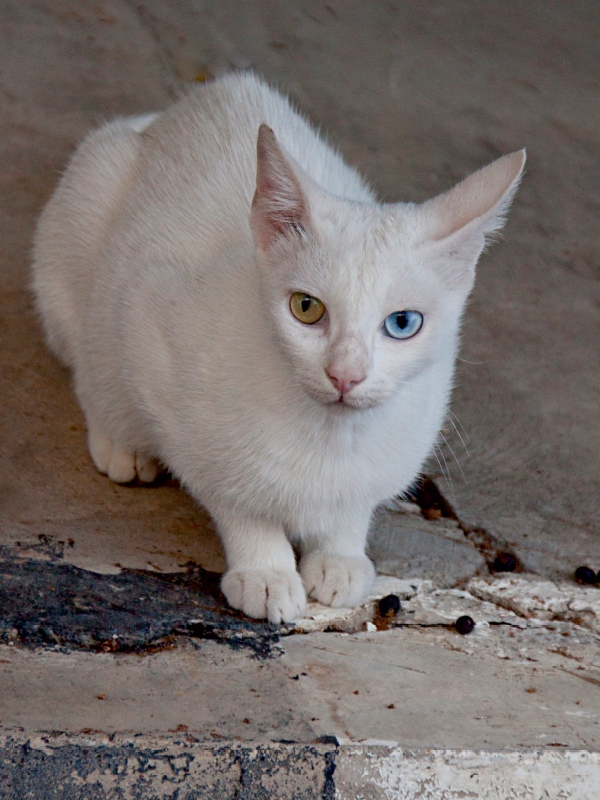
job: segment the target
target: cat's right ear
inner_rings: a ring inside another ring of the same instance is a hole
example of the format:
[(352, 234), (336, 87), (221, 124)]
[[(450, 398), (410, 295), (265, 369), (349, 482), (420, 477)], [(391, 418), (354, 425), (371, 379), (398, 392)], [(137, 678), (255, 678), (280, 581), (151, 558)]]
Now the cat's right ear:
[(252, 229), (258, 245), (262, 250), (266, 250), (281, 236), (300, 235), (304, 232), (308, 221), (308, 203), (299, 181), (277, 141), (272, 129), (261, 123), (258, 134), (257, 149), (257, 179), (250, 219)]
[(502, 157), (472, 174), (446, 193), (426, 202), (420, 206), (420, 214), (425, 226), (424, 232), (428, 254), (436, 269), (445, 279), (449, 286), (468, 292), (473, 284), (476, 263), (485, 246), (502, 228), (509, 207), (521, 179), (526, 158), (524, 149)]

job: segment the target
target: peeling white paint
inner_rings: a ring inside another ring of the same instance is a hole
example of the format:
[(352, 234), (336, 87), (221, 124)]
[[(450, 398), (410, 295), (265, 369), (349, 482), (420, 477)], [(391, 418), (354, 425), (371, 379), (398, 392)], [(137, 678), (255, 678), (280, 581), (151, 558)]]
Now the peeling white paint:
[[(352, 757), (359, 760), (361, 753), (355, 749), (351, 758), (342, 753), (337, 773), (339, 777), (336, 797), (340, 800), (379, 798), (389, 800), (453, 800), (472, 798), (479, 800), (596, 800), (600, 797), (600, 753), (583, 751), (559, 751), (493, 752), (466, 750), (409, 751), (401, 749), (387, 750), (364, 759), (360, 771), (362, 780), (357, 782), (358, 765), (352, 765)], [(354, 794), (349, 794), (354, 781)]]

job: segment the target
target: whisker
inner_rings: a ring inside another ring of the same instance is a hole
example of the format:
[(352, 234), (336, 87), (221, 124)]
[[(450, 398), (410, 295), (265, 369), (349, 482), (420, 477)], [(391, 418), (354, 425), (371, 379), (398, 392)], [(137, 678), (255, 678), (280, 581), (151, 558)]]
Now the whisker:
[[(433, 451), (447, 486), (451, 493), (454, 503), (456, 500), (452, 479), (445, 456), (437, 442), (434, 446)], [(444, 463), (445, 469), (442, 465), (438, 456), (438, 451)]]
[(461, 428), (467, 439), (470, 439), (470, 437), (466, 430), (464, 426), (456, 414), (453, 412), (451, 408), (448, 408), (447, 410), (449, 414), (453, 417)]
[(470, 456), (470, 454), (466, 444), (457, 426), (452, 418), (448, 415), (447, 419), (453, 427), (461, 442), (468, 456)]
[(445, 464), (449, 482), (449, 487), (452, 498), (453, 503), (456, 503), (456, 496), (453, 483), (451, 472), (447, 461), (444, 453), (442, 449), (438, 443), (438, 448), (443, 460)]
[(437, 462), (440, 469), (440, 471), (444, 479), (447, 483), (446, 475), (438, 456), (436, 449), (436, 445), (434, 443), (432, 451), (434, 456), (435, 456)]
[(457, 360), (470, 365), (484, 365), (489, 363), (489, 360), (478, 362), (469, 361), (460, 357), (456, 356)]
[(439, 432), (441, 437), (448, 448), (452, 456), (456, 462), (461, 472), (461, 474), (466, 485), (468, 485), (463, 469), (452, 448), (445, 437), (444, 437), (443, 433)]

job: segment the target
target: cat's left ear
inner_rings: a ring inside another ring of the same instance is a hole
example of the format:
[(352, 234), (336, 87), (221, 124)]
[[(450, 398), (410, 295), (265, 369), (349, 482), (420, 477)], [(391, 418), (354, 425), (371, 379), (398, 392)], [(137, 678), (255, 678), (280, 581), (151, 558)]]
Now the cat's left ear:
[(250, 218), (251, 226), (257, 242), (261, 249), (266, 250), (281, 236), (300, 235), (305, 231), (309, 219), (308, 202), (300, 183), (291, 165), (282, 150), (271, 128), (263, 123), (259, 129), (257, 145), (257, 180)]
[(433, 261), (436, 269), (451, 287), (468, 292), (472, 288), (476, 263), (488, 240), (502, 228), (509, 207), (521, 179), (526, 159), (525, 149), (502, 157), (471, 175), (449, 191), (422, 204), (419, 208), (425, 227), (425, 252)]

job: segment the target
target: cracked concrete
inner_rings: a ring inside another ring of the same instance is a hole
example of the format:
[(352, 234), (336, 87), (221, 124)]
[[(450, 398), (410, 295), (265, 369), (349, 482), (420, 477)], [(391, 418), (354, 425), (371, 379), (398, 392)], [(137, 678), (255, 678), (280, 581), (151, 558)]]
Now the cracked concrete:
[(526, 618), (547, 621), (560, 620), (575, 623), (600, 633), (600, 591), (595, 587), (583, 587), (564, 582), (554, 582), (538, 579), (533, 576), (500, 577), (493, 581), (471, 580), (468, 585), (469, 590), (478, 597), (512, 610)]
[[(287, 90), (375, 185), (383, 199), (422, 201), (503, 152), (528, 147), (528, 170), (501, 243), (483, 257), (466, 321), (454, 400), (440, 450), (430, 463), (431, 483), (411, 499), (375, 516), (370, 549), (382, 573), (374, 594), (362, 609), (333, 611), (312, 605), (306, 618), (265, 649), (244, 651), (172, 630), (159, 653), (68, 652), (64, 643), (26, 646), (18, 628), (26, 625), (24, 593), (2, 578), (4, 637), (0, 650), (0, 796), (9, 798), (302, 797), (344, 798), (600, 798), (599, 589), (574, 585), (572, 571), (583, 563), (600, 570), (600, 429), (599, 308), (600, 110), (597, 100), (600, 10), (591, 0), (488, 3), (457, 0), (415, 3), (300, 0), (288, 3), (181, 0), (7, 1), (0, 7), (0, 365), (0, 545), (13, 582), (19, 572), (13, 558), (30, 574), (32, 591), (55, 568), (73, 580), (87, 570), (86, 585), (187, 586), (186, 563), (219, 574), (225, 564), (211, 521), (167, 475), (156, 488), (118, 487), (96, 474), (86, 451), (84, 426), (65, 371), (45, 350), (28, 291), (29, 248), (36, 219), (75, 144), (94, 126), (112, 116), (165, 108), (185, 87), (231, 69), (255, 69)], [(402, 598), (402, 610), (393, 621), (376, 616), (376, 598), (391, 590)], [(501, 550), (515, 554), (521, 573), (491, 576), (487, 567)], [(159, 628), (164, 593), (156, 589), (143, 612)], [(452, 621), (465, 612), (477, 622), (472, 635), (459, 636)], [(208, 611), (225, 620), (215, 591)], [(249, 631), (261, 628), (231, 616)], [(41, 598), (41, 616), (53, 605)]]

